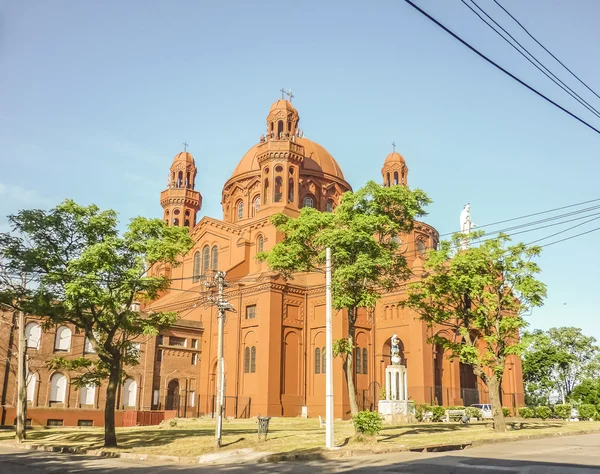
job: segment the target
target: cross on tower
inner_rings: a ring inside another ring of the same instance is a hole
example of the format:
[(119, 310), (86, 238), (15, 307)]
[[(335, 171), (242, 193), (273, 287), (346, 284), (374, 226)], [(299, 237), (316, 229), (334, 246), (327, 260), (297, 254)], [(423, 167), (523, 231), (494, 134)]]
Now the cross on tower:
[(188, 146), (187, 142), (185, 142), (183, 143), (184, 147), (184, 152), (188, 151), (187, 150), (187, 146)]
[(286, 92), (284, 88), (281, 88), (280, 91), (282, 94), (282, 101), (284, 98), (284, 94), (285, 96)]
[(288, 95), (290, 103), (291, 103), (294, 96), (292, 93), (292, 92), (291, 88), (288, 93), (285, 93)]
[(395, 147), (396, 145), (394, 141), (392, 144), (393, 148), (393, 152), (395, 152)]

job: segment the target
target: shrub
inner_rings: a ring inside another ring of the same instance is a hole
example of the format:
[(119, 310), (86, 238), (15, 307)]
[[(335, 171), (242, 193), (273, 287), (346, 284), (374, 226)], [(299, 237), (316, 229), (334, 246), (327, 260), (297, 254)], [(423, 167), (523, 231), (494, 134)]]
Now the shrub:
[(525, 419), (533, 418), (535, 415), (535, 413), (533, 409), (526, 407), (520, 407), (518, 411), (520, 417), (521, 417)]
[(502, 407), (502, 412), (504, 417), (509, 417), (511, 416), (511, 412), (509, 408), (505, 407)]
[(449, 406), (448, 405), (447, 410), (464, 410), (467, 408), (464, 406)]
[(595, 405), (591, 404), (581, 404), (578, 410), (580, 418), (586, 420), (596, 417), (597, 413), (597, 410)]
[(429, 411), (433, 412), (432, 421), (437, 422), (442, 421), (445, 416), (445, 408), (441, 406), (431, 406)]
[(417, 420), (417, 421), (422, 422), (424, 417), (424, 413), (425, 413), (430, 410), (429, 409), (429, 405), (427, 404), (420, 404), (416, 406), (415, 411), (415, 416)]
[(558, 404), (554, 406), (554, 410), (557, 416), (560, 418), (565, 420), (570, 418), (572, 409), (572, 405), (570, 404)]
[(539, 406), (535, 408), (535, 416), (540, 419), (545, 420), (551, 417), (552, 413), (552, 409), (550, 407), (546, 406)]
[(357, 415), (353, 416), (353, 421), (355, 429), (357, 433), (369, 436), (375, 436), (381, 431), (383, 418), (376, 412), (364, 411), (360, 411)]
[(476, 418), (479, 420), (483, 419), (482, 411), (479, 409), (475, 407), (467, 407), (465, 410), (467, 416), (471, 418)]

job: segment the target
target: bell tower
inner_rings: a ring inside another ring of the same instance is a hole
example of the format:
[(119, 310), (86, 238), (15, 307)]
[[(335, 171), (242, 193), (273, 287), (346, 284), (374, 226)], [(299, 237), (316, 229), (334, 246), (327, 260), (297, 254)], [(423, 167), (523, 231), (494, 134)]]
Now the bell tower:
[(395, 185), (399, 185), (408, 186), (408, 168), (404, 159), (399, 153), (395, 151), (396, 144), (392, 142), (393, 152), (386, 157), (382, 170), (383, 184), (386, 188)]
[(185, 226), (191, 229), (196, 225), (197, 213), (201, 209), (202, 201), (202, 197), (200, 193), (195, 190), (195, 179), (197, 174), (197, 170), (193, 156), (187, 150), (187, 143), (184, 143), (184, 151), (176, 155), (171, 166), (167, 181), (167, 189), (161, 192), (160, 203), (164, 210), (163, 219), (168, 225), (177, 226)]

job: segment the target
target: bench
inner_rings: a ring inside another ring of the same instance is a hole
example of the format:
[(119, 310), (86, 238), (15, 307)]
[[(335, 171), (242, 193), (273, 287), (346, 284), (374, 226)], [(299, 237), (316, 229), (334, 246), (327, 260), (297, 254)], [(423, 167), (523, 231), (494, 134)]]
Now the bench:
[(319, 428), (323, 428), (326, 427), (326, 422), (324, 421), (323, 420), (321, 416), (320, 415), (318, 416), (319, 422)]
[(457, 419), (461, 420), (466, 414), (466, 410), (446, 410), (445, 413), (445, 417), (444, 421), (449, 423), (451, 419)]

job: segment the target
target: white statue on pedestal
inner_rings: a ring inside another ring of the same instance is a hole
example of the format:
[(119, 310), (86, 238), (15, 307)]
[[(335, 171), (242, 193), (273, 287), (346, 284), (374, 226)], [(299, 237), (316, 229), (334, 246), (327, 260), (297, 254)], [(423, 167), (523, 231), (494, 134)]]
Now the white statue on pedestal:
[(399, 365), (401, 362), (400, 352), (399, 348), (400, 340), (396, 333), (395, 332), (391, 339), (391, 361), (393, 365)]
[[(460, 218), (460, 232), (463, 234), (469, 234), (475, 226), (471, 220), (470, 211), (470, 204), (468, 203), (463, 207), (465, 208), (461, 211)], [(469, 242), (467, 238), (462, 241), (461, 247), (464, 251), (469, 248)]]

